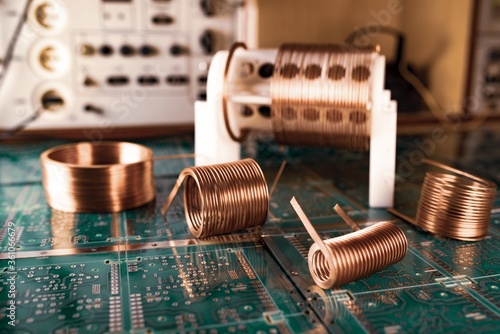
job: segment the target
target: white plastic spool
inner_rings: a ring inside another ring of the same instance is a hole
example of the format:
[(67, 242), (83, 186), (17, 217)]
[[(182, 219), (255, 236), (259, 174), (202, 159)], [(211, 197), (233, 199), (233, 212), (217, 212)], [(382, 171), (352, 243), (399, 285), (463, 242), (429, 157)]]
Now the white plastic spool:
[[(397, 110), (396, 101), (392, 101), (390, 91), (384, 90), (385, 68), (385, 57), (377, 54), (372, 69), (372, 82), (371, 95), (372, 107), (370, 147), (369, 202), (370, 207), (391, 207), (393, 203), (394, 183), (396, 156), (396, 144)], [(197, 101), (195, 105), (195, 147), (196, 157), (195, 162), (197, 166), (235, 161), (240, 159), (240, 144), (232, 140), (226, 128), (223, 112), (223, 96), (225, 67), (230, 53), (226, 51), (220, 51), (214, 57), (211, 63), (208, 79), (207, 102)], [(240, 136), (240, 129), (272, 129), (271, 120), (255, 112), (249, 117), (242, 116), (238, 108), (244, 105), (253, 106), (270, 105), (270, 78), (265, 79), (260, 77), (258, 73), (261, 66), (267, 63), (273, 64), (277, 53), (277, 49), (269, 50), (247, 50), (243, 48), (234, 49), (231, 61), (231, 68), (227, 76), (228, 92), (228, 110), (230, 127), (236, 136)]]

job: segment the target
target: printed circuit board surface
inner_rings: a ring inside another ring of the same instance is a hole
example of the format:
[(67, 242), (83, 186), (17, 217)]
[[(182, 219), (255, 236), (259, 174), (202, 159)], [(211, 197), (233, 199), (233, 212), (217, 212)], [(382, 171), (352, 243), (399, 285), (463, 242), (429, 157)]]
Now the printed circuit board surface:
[[(497, 332), (500, 328), (500, 210), (496, 209), (492, 215), (488, 236), (480, 242), (464, 242), (432, 236), (383, 210), (368, 208), (368, 154), (337, 151), (328, 149), (284, 148), (264, 140), (244, 147), (242, 155), (255, 158), (260, 164), (270, 186), (282, 161), (287, 160), (288, 164), (272, 196), (268, 220), (261, 229), (198, 240), (189, 233), (185, 220), (182, 196), (178, 196), (165, 217), (159, 211), (182, 169), (193, 164), (193, 159), (155, 161), (156, 201), (140, 208), (114, 214), (72, 214), (52, 210), (46, 203), (41, 182), (40, 152), (63, 142), (57, 141), (0, 145), (0, 326), (0, 332), (35, 333), (103, 333), (122, 332), (145, 333), (300, 333), (307, 332), (328, 333)], [(331, 208), (338, 202), (362, 228), (380, 221), (391, 221), (403, 230), (409, 241), (409, 251), (403, 261), (372, 275), (332, 290), (322, 290), (314, 284), (307, 267), (307, 253), (312, 242), (289, 203), (292, 196), (296, 197), (323, 238), (330, 238), (351, 232)], [(483, 131), (460, 135), (448, 135), (438, 143), (427, 136), (399, 138), (395, 207), (414, 218), (423, 177), (429, 168), (421, 163), (421, 157), (433, 158), (500, 183), (500, 139), (495, 131)], [(139, 141), (153, 149), (157, 156), (193, 152), (193, 140), (190, 136)], [(15, 327), (9, 324), (11, 304), (15, 305)], [(10, 235), (15, 239), (15, 252), (9, 252)], [(496, 199), (495, 208), (500, 208), (500, 198)]]

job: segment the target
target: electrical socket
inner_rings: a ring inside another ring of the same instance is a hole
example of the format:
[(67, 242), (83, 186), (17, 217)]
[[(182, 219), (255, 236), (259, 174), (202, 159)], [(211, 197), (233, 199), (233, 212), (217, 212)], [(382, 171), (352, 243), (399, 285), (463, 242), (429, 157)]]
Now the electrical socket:
[(34, 0), (29, 9), (28, 10), (28, 23), (35, 31), (43, 36), (52, 35), (59, 33), (67, 26), (68, 14), (62, 1), (50, 0)]

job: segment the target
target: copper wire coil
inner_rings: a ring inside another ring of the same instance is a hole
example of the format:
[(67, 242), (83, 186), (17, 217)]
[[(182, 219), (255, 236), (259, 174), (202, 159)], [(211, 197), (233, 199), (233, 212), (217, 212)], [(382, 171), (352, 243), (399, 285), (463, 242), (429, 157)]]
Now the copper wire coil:
[(84, 142), (85, 143), (68, 144), (52, 148), (42, 153), (41, 160), (43, 177), (42, 182), (48, 204), (54, 209), (69, 212), (116, 212), (141, 206), (153, 200), (155, 196), (155, 189), (153, 177), (153, 153), (151, 149), (137, 144), (121, 142), (100, 142), (96, 143)]
[(357, 151), (367, 151), (369, 147), (371, 124), (371, 74), (373, 70), (373, 62), (378, 51), (375, 47), (361, 49), (346, 45), (315, 45), (287, 44), (280, 47), (275, 62), (275, 68), (271, 83), (271, 118), (273, 130), (277, 142), (289, 145), (306, 145), (345, 148)]
[(186, 220), (191, 233), (198, 238), (229, 233), (244, 229), (263, 225), (267, 217), (269, 206), (269, 194), (267, 184), (260, 166), (252, 159), (245, 159), (240, 161), (214, 165), (185, 168), (181, 173), (174, 188), (167, 199), (162, 211), (164, 215), (172, 203), (181, 185), (185, 180), (184, 191), (184, 201)]
[(294, 196), (290, 202), (314, 243), (309, 250), (308, 257), (308, 267), (313, 279), (318, 286), (324, 289), (340, 286), (372, 274), (400, 261), (405, 257), (408, 247), (408, 242), (402, 230), (390, 222), (381, 222), (366, 228), (362, 229), (341, 209), (339, 205), (335, 205), (334, 209), (348, 225), (352, 228), (354, 232), (324, 241), (315, 229)]
[(487, 235), (490, 218), (496, 194), (496, 186), (493, 182), (475, 177), (471, 178), (464, 176), (440, 173), (427, 173), (423, 183), (421, 195), (414, 224), (435, 235), (466, 241), (474, 241), (481, 240)]
[[(408, 247), (408, 241), (401, 229), (389, 222), (381, 222), (372, 226), (341, 236), (335, 238), (329, 239), (324, 242), (330, 250), (332, 254), (331, 262), (326, 259), (325, 256), (316, 243), (311, 246), (308, 256), (308, 263), (310, 272), (316, 284), (323, 288), (337, 287), (362, 278), (379, 271), (402, 260), (406, 255)], [(334, 273), (334, 280), (328, 280), (332, 270)], [(330, 266), (329, 262), (334, 266)]]

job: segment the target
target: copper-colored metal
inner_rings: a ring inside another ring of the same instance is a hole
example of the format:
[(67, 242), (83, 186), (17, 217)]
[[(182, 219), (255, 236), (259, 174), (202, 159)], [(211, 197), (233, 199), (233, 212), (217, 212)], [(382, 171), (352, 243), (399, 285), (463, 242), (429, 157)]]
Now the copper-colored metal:
[(309, 145), (345, 148), (357, 151), (365, 151), (369, 149), (369, 145), (372, 103), (371, 99), (372, 73), (377, 51), (375, 47), (361, 49), (346, 45), (315, 45), (287, 44), (280, 47), (276, 57), (274, 73), (271, 82), (271, 116), (273, 131), (278, 142), (290, 145)]
[(248, 135), (248, 130), (244, 129), (240, 130), (241, 134), (238, 137), (233, 131), (230, 124), (228, 108), (228, 77), (231, 66), (232, 59), (236, 51), (240, 48), (247, 49), (246, 45), (240, 42), (234, 44), (230, 50), (226, 63), (223, 80), (222, 101), (223, 116), (226, 129), (230, 137), (233, 141), (242, 142), (245, 140)]
[(168, 160), (177, 159), (194, 158), (197, 156), (193, 153), (188, 153), (186, 154), (180, 154), (161, 156), (156, 156), (151, 160), (158, 161)]
[(185, 180), (184, 191), (184, 202), (186, 219), (190, 231), (195, 237), (199, 238), (233, 232), (247, 228), (260, 226), (265, 223), (269, 207), (269, 194), (267, 184), (260, 166), (252, 159), (245, 159), (240, 161), (214, 165), (185, 168), (181, 173), (162, 210), (163, 214), (169, 209), (181, 185)]
[(441, 236), (460, 240), (471, 241), (481, 240), (487, 235), (490, 218), (496, 194), (496, 185), (490, 181), (430, 160), (424, 160), (424, 162), (455, 174), (451, 174), (428, 172), (424, 180), (416, 217), (414, 224), (429, 232)]
[[(308, 258), (308, 264), (311, 275), (318, 286), (324, 289), (340, 286), (359, 279), (379, 271), (402, 260), (407, 253), (408, 242), (403, 232), (396, 226), (389, 222), (380, 222), (367, 228), (334, 238), (323, 241), (312, 225), (296, 200), (293, 197), (291, 203), (314, 242), (309, 251)], [(340, 207), (336, 206), (336, 212), (342, 212), (342, 216), (347, 215)], [(357, 226), (352, 220), (350, 225)]]
[(86, 142), (57, 146), (42, 153), (41, 158), (43, 177), (43, 184), (47, 201), (52, 208), (67, 212), (116, 212), (133, 208), (143, 205), (153, 200), (155, 196), (155, 189), (153, 177), (153, 153), (151, 149), (137, 144), (121, 142)]
[(281, 177), (283, 173), (287, 163), (286, 159), (285, 161), (284, 159), (281, 165), (272, 184), (271, 188), (269, 192), (269, 197), (271, 198)]
[(347, 214), (337, 203), (334, 207), (334, 209), (337, 213), (344, 221), (345, 223), (349, 225), (349, 227), (354, 231), (358, 231), (362, 229), (347, 215)]

